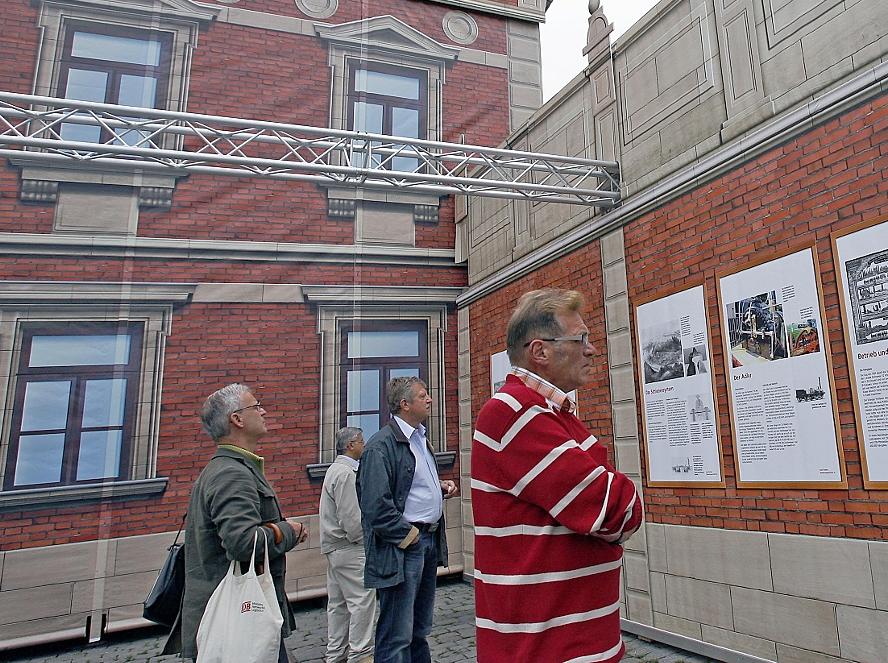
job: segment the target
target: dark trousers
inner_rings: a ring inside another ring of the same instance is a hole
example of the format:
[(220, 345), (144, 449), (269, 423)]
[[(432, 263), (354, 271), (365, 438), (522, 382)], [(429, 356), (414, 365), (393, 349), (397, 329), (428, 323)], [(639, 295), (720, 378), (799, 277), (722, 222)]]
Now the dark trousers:
[(422, 532), (419, 541), (404, 551), (405, 577), (404, 582), (392, 587), (378, 589), (379, 607), (379, 617), (376, 630), (374, 659), (376, 663), (432, 663), (427, 639), (432, 627), (437, 569), (437, 550), (436, 533)]
[(283, 638), (281, 638), (280, 645), (278, 663), (291, 663), (291, 660), (287, 651), (284, 644)]

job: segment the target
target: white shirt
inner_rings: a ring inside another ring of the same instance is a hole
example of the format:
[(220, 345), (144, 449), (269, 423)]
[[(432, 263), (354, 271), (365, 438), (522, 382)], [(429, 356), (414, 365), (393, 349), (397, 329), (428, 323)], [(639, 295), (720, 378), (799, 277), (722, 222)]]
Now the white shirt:
[(411, 487), (405, 502), (404, 517), (408, 522), (435, 523), (441, 518), (443, 511), (443, 497), (434, 457), (428, 447), (426, 440), (426, 428), (421, 424), (415, 429), (396, 415), (394, 418), (409, 442), (410, 449), (415, 459), (415, 471)]

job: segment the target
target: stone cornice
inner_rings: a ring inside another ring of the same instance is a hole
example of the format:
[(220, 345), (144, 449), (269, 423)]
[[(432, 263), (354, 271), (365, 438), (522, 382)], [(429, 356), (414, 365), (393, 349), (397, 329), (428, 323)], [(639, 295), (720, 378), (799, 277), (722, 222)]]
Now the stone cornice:
[(214, 21), (222, 9), (211, 4), (198, 3), (191, 0), (32, 0), (32, 4), (37, 5), (49, 4), (88, 7), (96, 9), (122, 11), (145, 14), (155, 17), (204, 22)]
[(180, 305), (187, 303), (191, 298), (197, 286), (190, 284), (151, 283), (139, 282), (95, 282), (73, 281), (5, 281), (0, 281), (0, 304), (21, 303), (33, 304), (54, 303), (74, 303), (87, 302), (94, 304), (125, 302), (129, 304), (138, 303), (154, 303)]
[(213, 240), (200, 240), (134, 237), (121, 237), (62, 234), (0, 233), (0, 256), (34, 255), (39, 256), (122, 257), (133, 259), (159, 259), (305, 262), (360, 264), (421, 265), (437, 267), (456, 267), (454, 250), (388, 246), (339, 245)]
[(577, 249), (717, 177), (722, 175), (768, 150), (797, 136), (876, 95), (888, 92), (888, 62), (881, 62), (817, 98), (776, 118), (771, 122), (756, 129), (670, 175), (639, 193), (626, 199), (622, 206), (600, 216), (595, 217), (517, 260), (501, 270), (470, 286), (457, 300), (457, 307), (463, 308), (531, 272)]
[(431, 2), (489, 14), (493, 14), (515, 19), (542, 23), (545, 19), (545, 10), (523, 9), (517, 7), (504, 5), (494, 2), (489, 2), (482, 0), (430, 0)]
[(381, 305), (402, 303), (417, 304), (455, 304), (458, 297), (464, 289), (460, 287), (406, 286), (364, 286), (342, 285), (303, 285), (301, 290), (306, 301), (316, 304), (364, 303)]

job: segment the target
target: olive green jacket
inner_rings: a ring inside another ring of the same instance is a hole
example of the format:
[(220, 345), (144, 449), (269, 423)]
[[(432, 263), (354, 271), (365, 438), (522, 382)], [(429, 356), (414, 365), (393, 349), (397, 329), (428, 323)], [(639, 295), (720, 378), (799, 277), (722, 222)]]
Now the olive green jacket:
[[(284, 620), (282, 637), (289, 635), (294, 622), (284, 590), (286, 552), (295, 547), (297, 540), (295, 531), (283, 518), (276, 493), (255, 463), (244, 455), (229, 449), (219, 447), (193, 486), (187, 518), (185, 538), (185, 590), (181, 614), (181, 650), (183, 657), (196, 658), (196, 636), (199, 624), (210, 596), (229, 569), (231, 560), (249, 562), (253, 549), (254, 533), (261, 527), (257, 549), (257, 561), (263, 558), (262, 531), (267, 535), (271, 573)], [(260, 525), (269, 522), (278, 523), (283, 536), (282, 542), (275, 544), (273, 530)], [(175, 627), (165, 652), (175, 651)]]

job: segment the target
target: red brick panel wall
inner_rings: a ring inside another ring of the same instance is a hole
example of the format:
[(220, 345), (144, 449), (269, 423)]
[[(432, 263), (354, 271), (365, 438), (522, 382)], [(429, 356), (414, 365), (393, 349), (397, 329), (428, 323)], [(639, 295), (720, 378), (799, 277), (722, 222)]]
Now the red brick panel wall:
[[(277, 490), (285, 515), (296, 516), (317, 513), (320, 483), (309, 480), (305, 465), (318, 462), (320, 389), (320, 337), (317, 332), (317, 310), (305, 305), (193, 304), (175, 313), (165, 353), (157, 474), (170, 480), (162, 496), (0, 513), (0, 536), (5, 550), (152, 533), (174, 529), (186, 508), (192, 484), (214, 451), (213, 443), (200, 429), (198, 411), (206, 395), (230, 382), (241, 381), (252, 385), (268, 412), (269, 433), (260, 444), (259, 453), (266, 458), (268, 477)], [(457, 380), (446, 381), (448, 450), (458, 449)], [(456, 374), (456, 313), (450, 312), (445, 340), (446, 374)], [(458, 478), (458, 464), (442, 474), (442, 478)]]
[[(704, 276), (713, 350), (713, 372), (721, 417), (721, 438), (727, 487), (723, 489), (690, 489), (646, 488), (647, 518), (654, 522), (748, 530), (888, 540), (888, 492), (863, 490), (861, 471), (830, 233), (888, 214), (888, 183), (883, 177), (888, 165), (888, 97), (883, 96), (766, 153), (627, 226), (625, 232), (630, 301), (669, 287), (678, 288)], [(715, 271), (729, 265), (742, 266), (747, 260), (816, 239), (828, 327), (849, 490), (791, 490), (737, 489), (727, 397)]]
[[(202, 32), (192, 60), (187, 110), (191, 112), (323, 127), (329, 125), (331, 76), (327, 44), (318, 38), (215, 22)], [(354, 222), (328, 219), (326, 192), (315, 185), (297, 182), (196, 175), (179, 180), (170, 211), (140, 210), (138, 235), (147, 237), (349, 244), (354, 242)], [(508, 134), (508, 72), (502, 69), (457, 62), (447, 67), (442, 132), (446, 140), (495, 145)], [(0, 42), (0, 89), (30, 93), (33, 77), (32, 56), (27, 57), (28, 67), (22, 68), (22, 53), (37, 54), (36, 17), (32, 9), (13, 2), (7, 18), (22, 29), (5, 32)], [(0, 170), (0, 232), (51, 233), (54, 213), (53, 204), (23, 204), (18, 201), (18, 172), (8, 167)], [(449, 8), (425, 2), (393, 1), (373, 4), (374, 15), (392, 14), (439, 39), (443, 36), (440, 20)], [(454, 240), (452, 203), (445, 199), (440, 209), (440, 223), (416, 227), (416, 246), (427, 248), (452, 248)], [(478, 16), (482, 37), (472, 47), (505, 53), (506, 21), (495, 17)], [(344, 3), (336, 21), (360, 19), (361, 3)], [(294, 4), (275, 3), (268, 11), (298, 13)], [(253, 147), (250, 153), (275, 158), (282, 156), (279, 147), (257, 151)], [(188, 139), (189, 149), (202, 147), (198, 140)], [(6, 49), (16, 56), (1, 58)]]
[(590, 337), (597, 349), (595, 379), (578, 393), (579, 416), (601, 443), (608, 447), (610, 458), (613, 463), (612, 437), (613, 433), (611, 412), (600, 248), (597, 240), (569, 256), (548, 265), (470, 305), (472, 414), (473, 422), (480, 409), (490, 396), (490, 356), (506, 349), (506, 325), (519, 298), (525, 292), (539, 288), (553, 287), (579, 290), (587, 300), (582, 316), (590, 331)]

